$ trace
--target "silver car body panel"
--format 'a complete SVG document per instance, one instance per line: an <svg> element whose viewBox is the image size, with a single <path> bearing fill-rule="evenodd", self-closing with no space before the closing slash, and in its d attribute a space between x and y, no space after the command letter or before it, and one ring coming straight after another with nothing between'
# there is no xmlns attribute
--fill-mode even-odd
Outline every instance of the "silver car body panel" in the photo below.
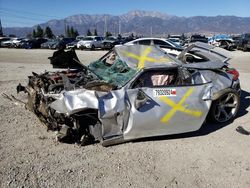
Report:
<svg viewBox="0 0 250 188"><path fill-rule="evenodd" d="M204 121L210 108L211 103L210 92L211 84L204 84L206 85L192 86L188 86L169 88L142 88L143 92L147 95L148 99L146 103L137 110L135 106L135 102L137 97L138 89L132 89L127 91L128 101L130 105L130 111L129 120L125 128L124 133L124 139L127 140L143 137L148 137L162 135L166 135L175 134L193 131L197 130L200 128ZM171 90L176 92L176 95L168 96L157 96L155 95L157 91L171 91Z"/></svg>
<svg viewBox="0 0 250 188"><path fill-rule="evenodd" d="M50 107L54 109L59 113L63 113L69 115L76 113L85 109L98 109L98 100L96 96L96 91L89 90L83 89L76 89L78 90L69 91L65 91L61 93L59 97L57 95L57 100L56 100L50 104ZM99 93L102 94L102 92Z"/></svg>

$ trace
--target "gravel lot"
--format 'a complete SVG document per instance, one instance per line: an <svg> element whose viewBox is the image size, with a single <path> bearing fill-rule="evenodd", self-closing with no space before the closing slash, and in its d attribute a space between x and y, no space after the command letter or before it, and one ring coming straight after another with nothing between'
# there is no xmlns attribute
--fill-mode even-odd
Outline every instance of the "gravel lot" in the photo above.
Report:
<svg viewBox="0 0 250 188"><path fill-rule="evenodd" d="M54 132L47 132L46 129L32 113L24 109L22 105L16 104L2 97L2 93L17 95L15 90L18 83L26 84L28 75L33 71L39 73L45 70L52 70L47 57L52 56L53 51L47 50L0 49L0 117L1 121L0 126L0 187L118 187L217 187L250 187L250 136L243 135L235 131L236 127L241 126L250 131L250 86L249 82L250 76L250 52L235 51L231 53L233 58L231 62L232 66L239 70L242 89L242 105L238 116L233 123L226 125L207 124L202 129L195 133L151 139L123 144L105 148L98 144L82 147L77 145L57 143ZM103 55L105 51L77 51L80 60L85 63L92 61ZM25 94L17 97L25 98Z"/></svg>

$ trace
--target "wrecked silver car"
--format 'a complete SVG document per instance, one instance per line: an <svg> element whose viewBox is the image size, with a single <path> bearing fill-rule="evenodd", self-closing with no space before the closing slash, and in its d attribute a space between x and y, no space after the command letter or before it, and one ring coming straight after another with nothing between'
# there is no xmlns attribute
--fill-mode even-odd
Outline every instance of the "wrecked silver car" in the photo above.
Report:
<svg viewBox="0 0 250 188"><path fill-rule="evenodd" d="M27 92L28 96L27 108L35 113L42 122L46 124L49 130L57 131L58 141L69 142L75 142L85 145L96 142L100 142L105 146L116 144L140 138L191 132L200 129L207 117L216 122L228 122L233 120L237 113L240 103L239 96L240 88L237 70L228 68L227 62L228 58L220 54L210 46L198 45L187 48L178 56L179 60L169 55L158 47L141 45L125 45L117 46L101 58L87 66L82 65L77 58L74 51L58 52L50 59L54 67L76 68L53 72L46 72L42 74L33 73L29 78L29 82L27 86L18 85L17 90Z"/></svg>

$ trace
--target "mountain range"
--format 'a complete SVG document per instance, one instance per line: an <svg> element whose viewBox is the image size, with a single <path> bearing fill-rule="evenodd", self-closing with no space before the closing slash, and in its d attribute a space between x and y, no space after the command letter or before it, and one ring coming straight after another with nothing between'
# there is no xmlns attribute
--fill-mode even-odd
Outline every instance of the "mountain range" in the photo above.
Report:
<svg viewBox="0 0 250 188"><path fill-rule="evenodd" d="M155 36L164 36L170 34L181 34L183 33L188 34L192 33L211 34L217 33L238 34L248 32L250 32L250 17L224 16L216 16L210 17L206 16L180 17L159 12L153 11L147 11L135 10L122 15L112 15L106 14L94 15L80 14L67 17L63 19L59 19L49 20L48 22L38 24L43 28L49 26L55 35L65 34L65 26L72 26L78 30L79 34L84 35L86 34L88 29L93 32L96 28L99 35L103 35L106 30L116 35L120 32L124 35L132 33L139 35L148 36L152 35ZM29 33L32 33L33 29L37 27L37 25L30 27L9 27L3 28L4 35L14 34L17 36L25 36Z"/></svg>

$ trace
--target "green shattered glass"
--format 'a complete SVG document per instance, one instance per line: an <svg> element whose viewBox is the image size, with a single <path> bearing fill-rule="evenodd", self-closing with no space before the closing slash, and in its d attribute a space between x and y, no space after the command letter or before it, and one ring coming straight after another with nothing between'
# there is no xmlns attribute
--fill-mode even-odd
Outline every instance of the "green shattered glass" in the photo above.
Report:
<svg viewBox="0 0 250 188"><path fill-rule="evenodd" d="M123 86L134 76L137 71L129 67L128 66L127 64L119 59L118 59L111 65L99 60L94 62L89 65L89 69L94 73L100 78L105 81L109 83L119 87Z"/></svg>

